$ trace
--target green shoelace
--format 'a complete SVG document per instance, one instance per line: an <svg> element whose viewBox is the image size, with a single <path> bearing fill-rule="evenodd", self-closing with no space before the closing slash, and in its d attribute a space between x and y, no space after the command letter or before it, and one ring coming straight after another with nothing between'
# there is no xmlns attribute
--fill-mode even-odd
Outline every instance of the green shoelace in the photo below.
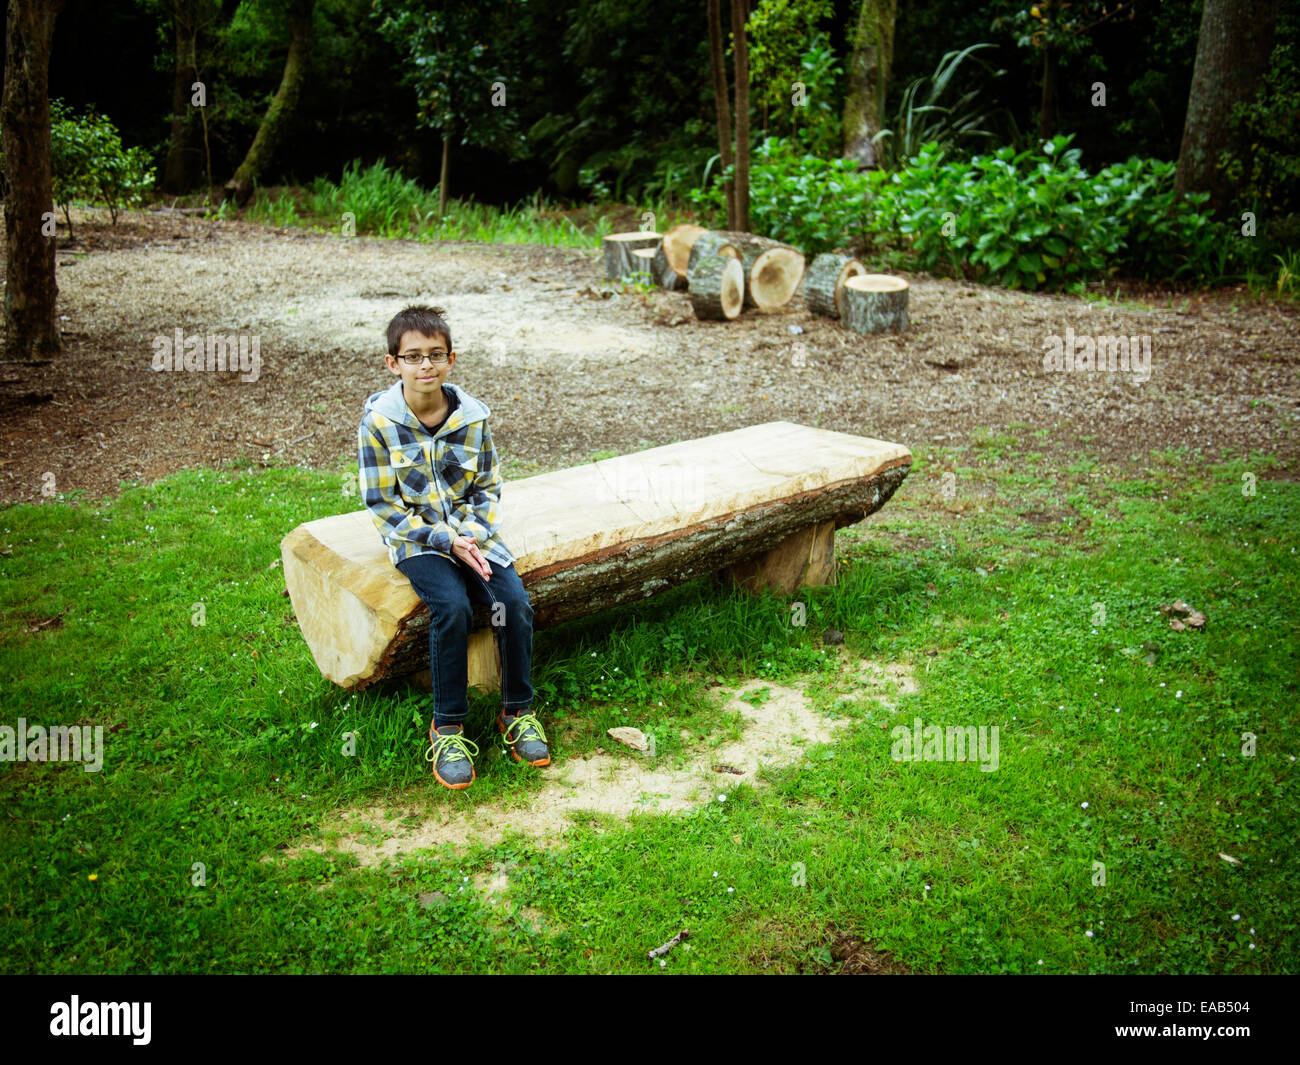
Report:
<svg viewBox="0 0 1300 1065"><path fill-rule="evenodd" d="M515 744L525 738L538 740L544 744L548 743L546 735L539 721L533 713L528 713L516 716L507 727L502 736L504 742L507 746ZM525 737L523 734L530 725L537 732L536 737ZM511 733L517 729L521 731L511 739Z"/></svg>
<svg viewBox="0 0 1300 1065"><path fill-rule="evenodd" d="M472 760L472 756L476 756L480 753L477 745L472 741L466 739L463 733L456 733L445 735L434 732L438 739L433 742L425 755L425 761L435 762L441 747L450 747L446 754L446 762L453 763L462 760Z"/></svg>

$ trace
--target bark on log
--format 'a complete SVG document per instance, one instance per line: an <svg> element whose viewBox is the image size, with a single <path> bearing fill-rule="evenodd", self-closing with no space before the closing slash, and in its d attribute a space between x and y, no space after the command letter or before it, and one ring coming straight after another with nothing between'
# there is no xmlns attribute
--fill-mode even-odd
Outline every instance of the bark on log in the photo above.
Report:
<svg viewBox="0 0 1300 1065"><path fill-rule="evenodd" d="M601 240L607 276L608 280L616 280L634 273L641 268L632 256L632 252L638 249L654 249L662 240L662 235L655 232L634 231L607 235Z"/></svg>
<svg viewBox="0 0 1300 1065"><path fill-rule="evenodd" d="M845 284L842 323L848 328L864 335L889 331L901 332L908 327L908 282L903 278L890 275L867 274L848 278Z"/></svg>
<svg viewBox="0 0 1300 1065"><path fill-rule="evenodd" d="M825 576L808 570L806 559L826 556L826 525L836 528L857 522L884 505L910 470L911 453L902 445L784 422L773 422L506 483L502 489L502 539L516 557L516 569L529 593L536 628L583 616L767 555L769 579L809 583ZM369 512L363 510L302 524L285 537L281 548L285 577L299 625L323 675L356 691L386 678L411 675L428 668L428 612L403 574L392 566ZM485 608L474 613L484 628L470 636L491 655L494 634ZM783 548L790 557L776 565L770 553ZM793 565L791 543L803 554Z"/></svg>
<svg viewBox="0 0 1300 1065"><path fill-rule="evenodd" d="M697 238L691 249L688 270L688 283L689 295L696 317L701 320L730 320L739 316L744 304L744 271L739 252L735 245L712 233L704 233Z"/></svg>
<svg viewBox="0 0 1300 1065"><path fill-rule="evenodd" d="M652 266L652 271L655 281L659 286L671 291L682 291L686 289L687 283L684 271L680 275L674 268L666 252L668 234L665 234L664 240L655 251Z"/></svg>
<svg viewBox="0 0 1300 1065"><path fill-rule="evenodd" d="M824 253L817 256L807 270L803 284L803 292L806 304L811 313L837 318L843 317L843 287L849 277L866 275L867 271L859 260L834 253Z"/></svg>
<svg viewBox="0 0 1300 1065"><path fill-rule="evenodd" d="M682 280L686 280L691 250L698 237L709 231L704 227L689 223L683 223L669 229L664 236L663 244L664 252L669 264Z"/></svg>
<svg viewBox="0 0 1300 1065"><path fill-rule="evenodd" d="M766 310L773 310L785 305L798 289L804 273L805 259L803 253L789 245L753 234L735 231L712 231L715 237L735 247L740 254L745 277L745 306Z"/></svg>

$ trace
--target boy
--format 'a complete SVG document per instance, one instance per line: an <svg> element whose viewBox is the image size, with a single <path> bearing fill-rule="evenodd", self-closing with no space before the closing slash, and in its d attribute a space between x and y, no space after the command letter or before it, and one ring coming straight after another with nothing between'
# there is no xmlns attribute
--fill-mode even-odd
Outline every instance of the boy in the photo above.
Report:
<svg viewBox="0 0 1300 1065"><path fill-rule="evenodd" d="M533 615L529 598L514 567L514 557L498 536L501 477L488 426L489 409L455 385L444 383L456 359L444 310L416 305L399 312L388 325L386 366L400 380L367 400L358 435L360 493L389 549L389 557L428 607L433 710L428 753L438 783L453 790L465 789L476 779L472 759L479 748L463 736L467 711L467 645L471 613L470 596L492 606L502 673L502 708L496 723L513 758L537 767L551 763L546 737L539 721L528 709L533 693L530 681Z"/></svg>

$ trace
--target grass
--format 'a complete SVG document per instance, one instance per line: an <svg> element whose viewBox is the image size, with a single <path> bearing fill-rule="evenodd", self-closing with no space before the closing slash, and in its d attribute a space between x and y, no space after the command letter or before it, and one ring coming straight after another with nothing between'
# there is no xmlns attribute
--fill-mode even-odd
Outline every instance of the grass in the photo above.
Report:
<svg viewBox="0 0 1300 1065"><path fill-rule="evenodd" d="M427 190L379 161L364 169L357 160L345 166L338 183L318 177L304 189L282 189L274 195L260 191L245 214L250 220L277 227L299 226L344 235L370 235L384 238L435 241L450 240L493 243L518 243L589 247L600 247L601 239L614 230L609 215L597 212L591 221L581 226L559 208L543 200L539 193L516 205L501 208L461 199L449 199L445 216L437 218L438 190ZM686 218L683 213L662 202L645 205L662 230ZM233 214L227 203L212 211L212 217L227 218Z"/></svg>
<svg viewBox="0 0 1300 1065"><path fill-rule="evenodd" d="M560 763L596 748L611 725L631 724L659 737L657 757L676 759L738 725L704 689L714 679L806 680L817 707L849 720L836 743L810 747L801 763L763 773L767 787L725 777L725 796L682 816L576 817L566 845L542 850L520 835L458 854L431 851L367 870L338 852L265 862L285 845L322 840L339 810L364 803L405 814L415 793L446 810L492 802L527 806L540 781L495 753L481 759L475 788L459 797L432 789L423 756L428 696L417 692L347 694L320 678L284 599L277 543L295 524L355 507L335 473L246 465L180 473L103 503L63 498L0 512L0 721L105 725L104 771L57 763L0 762L1 970L9 972L637 972L652 968L643 953L688 926L692 938L653 972L828 971L835 928L860 936L899 965L920 972L1280 973L1300 968L1297 760L1297 528L1300 490L1257 455L1207 469L1194 455L1152 454L1142 475L1119 475L1095 460L1057 471L1032 450L1039 438L1012 430L982 434L971 448L924 449L896 498L866 524L841 531L839 584L801 592L807 625L793 626L790 600L725 594L703 581L536 635L533 679L542 716L561 736ZM893 728L923 723L1000 727L1000 766L892 760ZM920 689L881 706L838 670L821 634L840 629L852 655L912 664ZM1172 632L1157 606L1180 597L1209 615L1205 631ZM493 868L508 868L517 908L497 906L475 881ZM487 751L492 699L474 693L470 731Z"/></svg>

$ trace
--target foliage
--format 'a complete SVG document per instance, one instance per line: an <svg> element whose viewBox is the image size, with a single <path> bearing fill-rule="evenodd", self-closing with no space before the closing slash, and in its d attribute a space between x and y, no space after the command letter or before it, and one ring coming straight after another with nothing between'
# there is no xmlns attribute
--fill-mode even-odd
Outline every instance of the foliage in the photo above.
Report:
<svg viewBox="0 0 1300 1065"><path fill-rule="evenodd" d="M508 4L445 5L426 2L376 0L372 11L380 33L396 49L404 80L415 89L419 106L418 123L462 144L496 149L508 157L520 158L526 153L526 141L515 120L517 109L509 106L512 30L518 22Z"/></svg>
<svg viewBox="0 0 1300 1065"><path fill-rule="evenodd" d="M154 185L155 171L149 164L149 153L141 147L125 149L115 125L107 118L91 110L79 117L60 100L51 100L51 154L54 202L63 210L71 234L70 204L75 200L102 204L108 207L114 225L121 209L138 205L143 202L144 194Z"/></svg>
<svg viewBox="0 0 1300 1065"><path fill-rule="evenodd" d="M1300 213L1300 38L1279 43L1274 49L1269 70L1254 99L1235 106L1230 119L1234 147L1223 153L1219 163L1225 175L1232 181L1240 203L1259 203L1267 217Z"/></svg>
<svg viewBox="0 0 1300 1065"><path fill-rule="evenodd" d="M382 158L364 170L359 159L345 165L338 185L320 177L309 186L309 210L316 215L338 219L349 212L354 218L356 233L371 233L386 237L408 235L414 221L417 225L431 213L436 213L437 197L397 171L388 168Z"/></svg>
<svg viewBox="0 0 1300 1065"><path fill-rule="evenodd" d="M892 125L877 133L872 141L881 142L882 152L893 168L918 154L921 145L934 142L946 149L954 149L974 142L992 140L995 134L979 127L991 116L991 109L979 109L975 102L988 93L986 86L972 88L949 106L940 102L951 88L955 88L955 77L966 59L979 50L995 47L987 43L978 43L961 50L946 53L931 76L914 80L904 91ZM923 87L926 91L918 104L918 95ZM994 78L1005 72L997 71Z"/></svg>
<svg viewBox="0 0 1300 1065"><path fill-rule="evenodd" d="M762 0L751 14L746 26L747 52L751 85L759 90L751 94L752 103L780 106L789 99L794 82L800 80L809 44L818 36L817 26L834 16L832 0Z"/></svg>
<svg viewBox="0 0 1300 1065"><path fill-rule="evenodd" d="M1029 289L1100 277L1122 270L1140 277L1212 277L1214 250L1222 244L1225 234L1196 209L1208 199L1204 193L1177 200L1172 190L1174 163L1133 158L1090 177L1080 163L1080 150L1068 147L1071 137L1059 136L1035 152L1007 148L966 161L950 161L936 144L928 144L906 169L895 173L874 172L869 176L877 194L871 202L872 231L905 235L919 268Z"/></svg>
<svg viewBox="0 0 1300 1065"><path fill-rule="evenodd" d="M863 231L867 217L868 176L858 171L854 160L838 158L828 159L801 152L789 138L768 137L754 152L750 167L750 220L755 232L793 244L809 255L845 244L849 234ZM712 215L716 225L726 216L721 184L732 176L734 165L717 174L712 184L691 194L692 202Z"/></svg>

